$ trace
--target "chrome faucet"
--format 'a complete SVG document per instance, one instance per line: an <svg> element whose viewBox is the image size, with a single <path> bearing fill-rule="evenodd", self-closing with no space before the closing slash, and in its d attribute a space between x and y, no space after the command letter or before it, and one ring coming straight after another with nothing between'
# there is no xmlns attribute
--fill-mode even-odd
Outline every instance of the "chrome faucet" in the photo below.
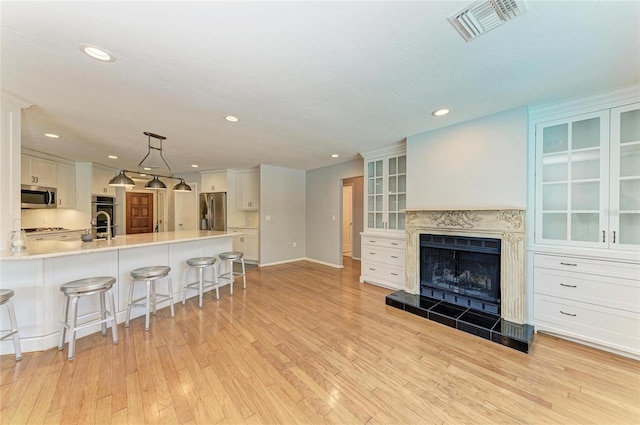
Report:
<svg viewBox="0 0 640 425"><path fill-rule="evenodd" d="M111 218L109 214L105 211L98 211L94 217L93 219L93 223L91 224L97 224L97 217L102 214L106 215L107 221L107 233L106 240L109 241L112 239L111 232Z"/></svg>

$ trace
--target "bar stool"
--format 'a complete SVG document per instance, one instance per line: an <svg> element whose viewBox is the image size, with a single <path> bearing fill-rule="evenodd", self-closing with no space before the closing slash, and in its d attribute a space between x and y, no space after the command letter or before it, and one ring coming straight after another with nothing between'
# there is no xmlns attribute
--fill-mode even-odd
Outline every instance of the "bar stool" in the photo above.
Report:
<svg viewBox="0 0 640 425"><path fill-rule="evenodd" d="M221 274L217 277L229 281L230 285L230 294L233 295L233 286L235 277L239 276L243 276L243 288L246 289L246 278L245 265L243 257L243 252L237 251L231 252L224 252L219 254L218 256L222 262L226 262L228 271L227 273ZM240 261L242 272L234 272L233 267L235 261Z"/></svg>
<svg viewBox="0 0 640 425"><path fill-rule="evenodd" d="M0 337L0 340L3 340L13 335L14 349L16 361L21 360L22 356L15 312L13 304L10 299L14 296L14 291L9 289L0 289L0 305L5 305L7 308L9 316L9 320L11 329L7 330L1 330L0 332L7 333Z"/></svg>
<svg viewBox="0 0 640 425"><path fill-rule="evenodd" d="M187 294L187 290L196 290L199 294L199 308L203 309L203 292L205 288L215 287L216 291L216 299L219 299L219 291L217 274L216 257L196 257L186 260L188 267L185 273L185 281L182 304L185 305ZM187 284L190 270L198 270L198 281ZM213 281L204 280L204 270L209 267L213 267ZM208 285L204 285L204 283L208 283Z"/></svg>
<svg viewBox="0 0 640 425"><path fill-rule="evenodd" d="M149 330L149 322L151 307L152 305L152 312L155 317L157 304L168 300L170 304L171 317L174 318L174 309L172 285L169 273L172 269L168 266L150 266L136 269L130 272L132 279L129 290L129 299L125 323L125 327L129 326L131 310L132 307L146 307L145 322L145 330ZM137 299L133 299L134 289L134 284L139 281L146 281L146 295ZM168 294L156 294L156 281L163 278L167 278L168 288ZM138 303L144 299L145 303Z"/></svg>
<svg viewBox="0 0 640 425"><path fill-rule="evenodd" d="M70 333L69 340L68 359L73 360L75 352L75 341L77 331L86 327L101 324L102 330L102 336L106 335L106 322L111 322L113 344L118 343L118 332L115 313L116 309L113 294L111 290L113 285L117 280L113 277L106 276L104 277L94 277L76 280L60 285L60 291L64 294L66 299L64 305L61 338L59 346L59 351L64 348L66 334L68 329ZM78 325L78 314L77 312L78 300L83 296L99 294L100 304L100 319L88 321ZM109 310L106 309L105 302L105 296L108 292Z"/></svg>

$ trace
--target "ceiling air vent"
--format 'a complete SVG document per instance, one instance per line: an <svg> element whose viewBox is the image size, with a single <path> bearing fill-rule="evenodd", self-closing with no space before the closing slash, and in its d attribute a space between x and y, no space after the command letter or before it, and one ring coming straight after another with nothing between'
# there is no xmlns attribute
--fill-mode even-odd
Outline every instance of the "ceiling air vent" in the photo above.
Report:
<svg viewBox="0 0 640 425"><path fill-rule="evenodd" d="M475 2L448 18L450 22L467 42L493 29L528 11L523 0L481 0Z"/></svg>

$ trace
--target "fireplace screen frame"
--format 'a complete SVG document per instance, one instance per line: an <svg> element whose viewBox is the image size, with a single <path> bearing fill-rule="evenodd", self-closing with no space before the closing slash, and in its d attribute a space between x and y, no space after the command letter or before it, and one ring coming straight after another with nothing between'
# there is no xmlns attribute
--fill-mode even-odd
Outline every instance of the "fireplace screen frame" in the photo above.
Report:
<svg viewBox="0 0 640 425"><path fill-rule="evenodd" d="M456 235L426 234L419 234L419 278L420 294L434 298L440 299L477 310L496 314L500 314L501 296L501 239L493 238Z"/></svg>

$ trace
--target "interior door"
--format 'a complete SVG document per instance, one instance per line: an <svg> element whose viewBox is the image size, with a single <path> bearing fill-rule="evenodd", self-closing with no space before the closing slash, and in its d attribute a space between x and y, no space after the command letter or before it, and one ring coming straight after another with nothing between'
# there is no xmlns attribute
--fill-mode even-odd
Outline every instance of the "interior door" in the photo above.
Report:
<svg viewBox="0 0 640 425"><path fill-rule="evenodd" d="M149 233L153 232L153 193L126 192L126 234L130 234Z"/></svg>
<svg viewBox="0 0 640 425"><path fill-rule="evenodd" d="M342 222L343 248L343 255L351 255L352 249L352 243L353 211L352 209L353 205L353 185L345 185L343 188L343 218Z"/></svg>

